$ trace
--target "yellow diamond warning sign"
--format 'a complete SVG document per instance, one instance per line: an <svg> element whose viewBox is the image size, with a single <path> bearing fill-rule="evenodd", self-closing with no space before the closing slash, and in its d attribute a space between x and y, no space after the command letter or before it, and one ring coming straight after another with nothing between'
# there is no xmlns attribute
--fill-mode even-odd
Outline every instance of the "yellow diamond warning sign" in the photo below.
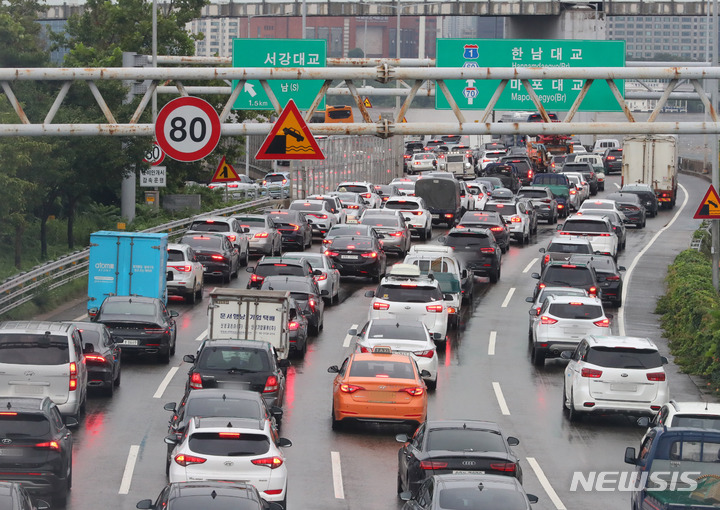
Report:
<svg viewBox="0 0 720 510"><path fill-rule="evenodd" d="M290 99L268 136L263 143L255 157L259 160L324 160L325 157L292 99Z"/></svg>
<svg viewBox="0 0 720 510"><path fill-rule="evenodd" d="M372 105L368 97L365 97L363 103L366 108L372 108Z"/></svg>
<svg viewBox="0 0 720 510"><path fill-rule="evenodd" d="M714 187L710 185L706 194L694 216L695 219L720 219L720 198Z"/></svg>
<svg viewBox="0 0 720 510"><path fill-rule="evenodd" d="M236 181L240 179L236 171L230 164L226 162L226 158L224 155L214 174L210 182L227 182Z"/></svg>

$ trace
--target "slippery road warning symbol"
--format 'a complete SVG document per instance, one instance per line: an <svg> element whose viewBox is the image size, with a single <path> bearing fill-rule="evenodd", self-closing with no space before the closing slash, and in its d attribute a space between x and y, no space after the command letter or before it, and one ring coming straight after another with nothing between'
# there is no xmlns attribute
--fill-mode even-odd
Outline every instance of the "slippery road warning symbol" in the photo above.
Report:
<svg viewBox="0 0 720 510"><path fill-rule="evenodd" d="M259 160L324 160L325 157L293 101L289 101L256 155L255 158Z"/></svg>
<svg viewBox="0 0 720 510"><path fill-rule="evenodd" d="M720 219L720 198L714 187L710 185L706 194L695 214L693 219Z"/></svg>

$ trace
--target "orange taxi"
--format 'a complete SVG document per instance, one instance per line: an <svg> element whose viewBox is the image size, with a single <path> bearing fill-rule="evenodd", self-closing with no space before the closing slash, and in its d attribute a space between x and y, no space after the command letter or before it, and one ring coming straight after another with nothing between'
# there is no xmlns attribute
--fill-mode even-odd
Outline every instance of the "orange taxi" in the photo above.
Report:
<svg viewBox="0 0 720 510"><path fill-rule="evenodd" d="M328 372L337 374L333 383L332 426L337 430L345 420L410 424L416 426L425 421L427 412L427 392L423 377L425 371L420 372L412 357L399 354L393 354L391 348L386 346L376 346L371 353L352 353L339 368L335 365L328 368Z"/></svg>

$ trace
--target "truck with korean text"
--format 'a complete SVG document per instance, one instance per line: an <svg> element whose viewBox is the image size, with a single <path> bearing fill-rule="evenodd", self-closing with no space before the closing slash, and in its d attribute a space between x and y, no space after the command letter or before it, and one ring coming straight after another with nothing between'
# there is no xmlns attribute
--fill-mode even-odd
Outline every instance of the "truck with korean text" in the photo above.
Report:
<svg viewBox="0 0 720 510"><path fill-rule="evenodd" d="M678 183L678 148L677 137L672 135L635 135L625 137L623 142L622 159L622 185L640 183L651 185L658 199L659 205L666 208L673 208L676 202Z"/></svg>
<svg viewBox="0 0 720 510"><path fill-rule="evenodd" d="M167 279L168 235L163 233L151 233L108 231L100 231L90 234L88 281L87 309L99 308L107 296L128 296L133 295L158 298L167 304Z"/></svg>
<svg viewBox="0 0 720 510"><path fill-rule="evenodd" d="M279 359L286 359L289 354L290 323L295 312L290 306L290 291L253 290L226 288L215 288L209 294L210 301L208 309L208 339L238 339L270 342L274 347Z"/></svg>

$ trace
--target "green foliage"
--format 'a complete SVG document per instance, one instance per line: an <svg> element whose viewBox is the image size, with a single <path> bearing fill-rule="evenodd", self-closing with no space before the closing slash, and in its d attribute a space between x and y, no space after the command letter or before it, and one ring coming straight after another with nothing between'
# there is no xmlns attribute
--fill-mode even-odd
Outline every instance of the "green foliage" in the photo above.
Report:
<svg viewBox="0 0 720 510"><path fill-rule="evenodd" d="M687 373L705 376L713 387L720 388L720 297L713 287L711 259L703 253L693 250L686 250L679 254L667 271L667 293L658 300L656 312L662 315L661 322L676 362Z"/></svg>

